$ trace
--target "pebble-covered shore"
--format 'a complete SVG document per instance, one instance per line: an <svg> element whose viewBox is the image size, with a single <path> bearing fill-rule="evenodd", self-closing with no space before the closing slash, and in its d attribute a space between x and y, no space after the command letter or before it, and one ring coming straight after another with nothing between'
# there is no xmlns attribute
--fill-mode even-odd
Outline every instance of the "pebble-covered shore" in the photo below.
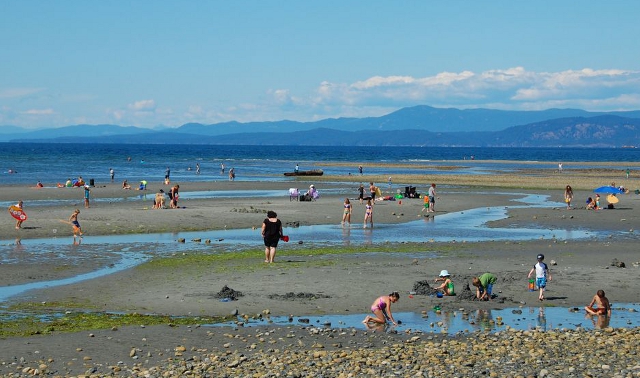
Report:
<svg viewBox="0 0 640 378"><path fill-rule="evenodd" d="M411 332L393 333L307 327L260 327L237 329L190 329L170 345L155 345L144 337L137 341L127 340L117 345L126 350L126 356L114 355L110 341L117 337L118 331L107 331L98 335L77 336L92 340L98 348L91 351L78 347L67 352L76 357L70 360L42 353L11 357L3 356L0 362L0 373L6 377L50 376L55 377L416 377L640 377L640 328L630 329L578 330L526 331L511 329L496 333L479 332L455 336ZM195 338L189 338L190 332L201 333Z"/></svg>

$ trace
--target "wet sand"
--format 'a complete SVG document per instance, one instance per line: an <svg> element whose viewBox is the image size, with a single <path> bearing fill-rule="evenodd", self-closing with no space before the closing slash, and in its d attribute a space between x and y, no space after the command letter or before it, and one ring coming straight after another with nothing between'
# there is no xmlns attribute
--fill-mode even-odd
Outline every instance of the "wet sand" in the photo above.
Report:
<svg viewBox="0 0 640 378"><path fill-rule="evenodd" d="M261 239L256 240L255 257L207 264L196 259L169 266L147 264L112 275L59 288L38 290L13 298L11 302L63 302L84 303L99 310L180 315L226 315L237 310L241 314L305 315L365 313L375 297L397 289L403 296L393 308L394 312L420 312L440 304L444 310L515 307L537 303L537 295L526 290L526 277L538 253L545 253L547 263L555 260L544 306L585 306L598 288L604 289L613 303L638 302L635 285L640 257L637 252L638 195L622 195L616 210L587 211L579 208L510 209L508 219L495 222L491 226L609 231L618 236L578 241L537 240L518 242L430 243L426 234L424 243L416 243L412 253L315 255L295 252L297 247L282 244L275 264L265 264ZM82 208L82 189L30 189L5 186L0 193L0 201L23 200L29 217L24 229L16 231L8 214L4 218L0 239L12 244L15 240L50 237L54 228L58 237L72 239L70 226L62 223L77 206L81 209L80 220L88 240L94 235L192 231L231 228L259 228L267 210L275 210L284 222L298 222L302 225L338 224L341 218L343 196L323 196L316 202L291 202L287 192L292 183L262 182L181 183L181 191L251 189L282 190L281 198L206 198L180 201L181 209L152 210L150 204L154 190L165 186L150 182L147 202L138 201L139 191L124 191L116 184L92 188L93 203L89 209ZM291 349L292 345L309 352L350 347L354 349L382 348L385 342L405 344L412 335L374 334L362 330L340 342L323 334L317 335L305 330L287 331L279 328L269 337L263 336L268 330L234 331L219 329L149 327L51 336L36 336L24 339L0 341L0 363L10 363L12 357L27 356L25 366L51 356L49 367L68 375L78 375L92 368L112 372L118 361L124 360L127 366L146 361L148 366L159 365L170 356L176 357L178 345L189 346L177 359L183 360L200 348L218 353L251 351L250 343L236 341L255 338L261 350L276 335L286 340L288 331L296 334L289 343L274 341L273 349ZM439 185L436 216L451 212L486 206L511 206L520 193L548 194L551 200L561 202L565 180L556 178L522 180L517 188L492 188L492 177L485 177L483 182L470 187L449 178ZM498 298L491 302L468 301L461 296L440 299L423 296L407 297L417 281L434 279L442 268L451 271L459 294L474 275L490 271L500 279L494 288ZM59 269L66 261L51 259L47 265L29 264L29 255L21 259L16 251L16 263L0 265L0 285L6 285L68 276L103 265L106 261L85 261L82 267ZM376 223L400 223L414 220L421 216L422 199L405 199L402 203L387 201L376 204L374 214ZM354 182L314 181L319 190L344 187L355 198L360 178L348 178ZM221 302L213 297L225 284L245 295L237 302ZM269 297L291 292L319 294L319 299L288 301ZM30 207L30 201L78 200L63 206L47 205ZM354 206L353 224L359 226L365 211L357 202ZM418 191L425 192L429 178L412 177L408 182L417 183ZM577 189L576 206L581 207L589 191ZM233 361L224 359L211 365L228 368ZM140 361L129 356L132 348L139 348ZM613 258L626 263L626 268L611 266ZM2 374L10 373L8 369L15 365L0 365ZM551 181L558 181L555 188L539 187ZM307 188L310 181L301 181L296 187Z"/></svg>

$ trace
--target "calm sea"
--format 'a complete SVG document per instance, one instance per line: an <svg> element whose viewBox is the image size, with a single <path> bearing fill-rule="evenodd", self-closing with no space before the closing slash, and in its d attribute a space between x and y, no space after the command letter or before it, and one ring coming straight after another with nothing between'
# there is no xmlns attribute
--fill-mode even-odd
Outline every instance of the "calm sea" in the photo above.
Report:
<svg viewBox="0 0 640 378"><path fill-rule="evenodd" d="M97 184L109 182L109 169L114 168L118 183L127 178L132 184L141 180L161 181L168 166L171 170L171 181L212 181L227 180L227 175L220 172L222 162L226 169L235 168L237 180L250 181L286 181L291 179L283 176L283 172L292 171L295 165L299 164L301 170L321 168L328 174L344 175L357 174L357 166L319 165L324 162L351 162L364 165L364 174L379 174L388 175L419 172L428 175L438 175L452 173L446 170L402 169L377 167L377 163L405 163L419 165L450 165L449 160L467 160L456 173L464 172L478 174L486 174L495 169L507 171L517 169L526 161L528 166L552 169L561 161L566 169L588 167L590 162L640 162L640 149L546 148L447 148L425 147L363 147L341 146L268 146L154 145L12 143L0 143L0 184L34 184L41 180L47 187L80 176L87 180L93 178ZM196 164L200 165L201 175L196 175ZM501 160L505 162L482 162L485 160Z"/></svg>

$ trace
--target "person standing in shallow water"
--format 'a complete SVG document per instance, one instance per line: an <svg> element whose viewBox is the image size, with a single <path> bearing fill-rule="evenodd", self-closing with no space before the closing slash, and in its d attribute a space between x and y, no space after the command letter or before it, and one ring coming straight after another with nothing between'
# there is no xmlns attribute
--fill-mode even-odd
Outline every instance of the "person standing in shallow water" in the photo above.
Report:
<svg viewBox="0 0 640 378"><path fill-rule="evenodd" d="M571 203L574 196L572 189L573 188L569 185L567 185L565 189L564 195L565 201L567 205L567 209L571 209Z"/></svg>
<svg viewBox="0 0 640 378"><path fill-rule="evenodd" d="M363 224L363 228L367 228L367 223L368 221L373 229L373 208L372 201L370 198L367 202L366 206L364 219Z"/></svg>
<svg viewBox="0 0 640 378"><path fill-rule="evenodd" d="M263 221L261 234L264 240L265 250L265 263L273 263L275 259L276 251L280 239L283 235L282 223L277 217L277 213L271 210L267 212L267 218Z"/></svg>
<svg viewBox="0 0 640 378"><path fill-rule="evenodd" d="M351 217L352 207L348 198L345 198L343 206L344 208L343 216L341 224L342 222L343 226L345 223L350 224L351 222Z"/></svg>
<svg viewBox="0 0 640 378"><path fill-rule="evenodd" d="M82 237L83 233L80 225L78 219L79 213L80 215L80 210L76 209L72 214L69 219L70 224L71 223L73 231L73 235L74 239L79 236Z"/></svg>

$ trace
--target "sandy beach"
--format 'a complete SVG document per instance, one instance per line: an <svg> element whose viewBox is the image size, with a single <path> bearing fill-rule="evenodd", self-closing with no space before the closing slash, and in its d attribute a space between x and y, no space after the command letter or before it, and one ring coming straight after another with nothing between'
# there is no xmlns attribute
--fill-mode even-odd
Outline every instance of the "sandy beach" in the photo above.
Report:
<svg viewBox="0 0 640 378"><path fill-rule="evenodd" d="M491 223L491 227L520 227L607 232L617 236L566 240L491 241L474 243L431 242L426 234L422 242L390 246L386 254L384 243L352 253L324 254L320 245L309 251L307 244L281 243L275 264L265 264L262 240L256 230L255 252L224 260L193 256L176 256L169 265L152 261L118 273L55 288L34 290L10 299L8 304L42 303L81 304L90 310L196 316L200 315L225 316L237 311L239 315L306 316L329 314L365 314L375 297L395 290L403 295L392 311L421 313L439 304L443 311L475 310L524 306L584 307L598 289L604 289L613 303L637 303L636 281L640 256L637 251L639 195L623 194L615 210L585 211L583 199L594 194L588 188L606 185L614 177L600 177L589 172L567 176L533 174L508 177L439 176L436 216L482 207L509 206L508 218ZM299 364L301 370L285 369L282 376L312 376L323 370L327 376L369 376L394 373L398 376L438 376L445 373L461 376L506 376L496 362L475 354L469 365L469 353L461 344L474 343L498 360L499 349L519 340L538 337L560 356L583 354L585 362L599 350L556 349L550 339L592 337L595 332L567 331L564 337L552 331L533 336L520 331L505 335L450 339L407 332L382 333L365 330L334 331L295 327L270 327L233 330L222 328L152 326L35 336L0 340L0 374L33 375L26 367L60 376L189 376L183 369L202 367L194 376L213 376L213 368L223 376L277 376L279 364ZM153 193L160 188L169 189L160 183L149 183L146 198L138 191L121 189L119 183L91 187L91 207L82 207L82 189L2 187L0 201L22 201L29 217L22 230L15 230L12 218L7 213L0 229L0 237L8 246L20 241L54 237L72 240L71 226L62 222L78 207L86 245L91 243L91 236L259 228L267 210L275 210L283 222L304 225L340 224L344 195L322 195L322 191L342 190L354 199L360 182L374 181L385 190L384 177L327 177L312 181L302 180L294 185L304 189L314 182L322 197L314 202L291 201L287 193L292 184L280 182L197 182L180 185L181 193L223 190L282 190L281 197L247 198L197 198L180 200L180 209L152 210ZM33 254L12 250L12 263L0 264L0 286L70 277L112 263L118 256L107 254L70 267L63 255L35 265ZM492 302L471 301L463 295L441 298L418 295L407 297L418 281L435 279L441 269L449 269L459 294L475 275L490 271L499 277L494 290L497 296ZM544 364L547 374L613 376L625 369L636 377L640 369L611 351L605 362L580 364L579 359ZM422 199L377 202L374 212L376 224L398 224L424 218ZM537 294L526 291L527 275L539 253L544 253L552 274L544 304L537 303ZM517 208L513 202L524 194L544 195L561 204L557 207ZM403 368L374 364L370 371L355 363L385 349L383 361L396 356ZM543 366L524 366L535 359L524 354L512 357L520 365L511 376L538 375ZM611 338L630 348L638 346L637 330L608 330ZM569 211L562 205L564 185L575 182L575 208ZM225 285L244 294L238 301L222 302L214 297ZM410 182L423 193L432 179L416 176L395 178L396 182ZM363 206L355 201L352 227L362 227ZM313 299L283 300L281 296L290 293L314 294ZM450 350L448 357L432 356L424 351L446 347ZM405 369L416 352L422 356L413 362L421 368ZM271 356L281 360L250 369ZM625 268L611 265L614 260L625 263ZM52 203L30 207L33 201ZM322 362L332 358L332 370ZM636 182L620 182L631 189Z"/></svg>

